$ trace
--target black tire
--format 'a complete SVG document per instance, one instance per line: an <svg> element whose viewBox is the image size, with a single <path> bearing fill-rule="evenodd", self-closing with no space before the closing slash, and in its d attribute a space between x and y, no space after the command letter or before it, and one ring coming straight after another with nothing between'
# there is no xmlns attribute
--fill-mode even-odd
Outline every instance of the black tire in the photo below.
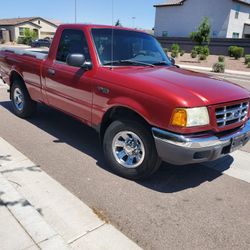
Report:
<svg viewBox="0 0 250 250"><path fill-rule="evenodd" d="M105 132L103 142L103 146L104 156L107 162L114 171L116 173L121 176L126 178L135 180L148 178L150 176L160 167L161 161L158 156L155 145L153 137L149 129L141 123L136 121L121 120L112 122ZM113 142L118 134L123 131L130 131L140 138L143 144L144 148L144 152L145 152L143 161L137 167L133 168L129 168L125 167L117 160L113 151ZM126 155L124 159L126 159Z"/></svg>
<svg viewBox="0 0 250 250"><path fill-rule="evenodd" d="M26 88L23 83L18 80L15 80L12 85L11 88L11 98L13 110L14 114L21 118L25 118L29 117L35 113L36 109L36 102L31 99L29 94ZM19 91L21 93L23 100L23 105L18 108L16 104L15 103L16 99L15 95L15 91Z"/></svg>

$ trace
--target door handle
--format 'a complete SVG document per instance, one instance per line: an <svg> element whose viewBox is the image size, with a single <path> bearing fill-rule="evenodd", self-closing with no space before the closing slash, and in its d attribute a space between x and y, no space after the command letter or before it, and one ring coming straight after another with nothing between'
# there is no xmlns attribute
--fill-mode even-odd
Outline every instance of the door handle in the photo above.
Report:
<svg viewBox="0 0 250 250"><path fill-rule="evenodd" d="M110 90L107 88L101 86L97 86L98 91L104 94L109 94Z"/></svg>
<svg viewBox="0 0 250 250"><path fill-rule="evenodd" d="M54 69L50 68L49 68L47 72L48 72L49 75L55 75L55 73L56 73Z"/></svg>

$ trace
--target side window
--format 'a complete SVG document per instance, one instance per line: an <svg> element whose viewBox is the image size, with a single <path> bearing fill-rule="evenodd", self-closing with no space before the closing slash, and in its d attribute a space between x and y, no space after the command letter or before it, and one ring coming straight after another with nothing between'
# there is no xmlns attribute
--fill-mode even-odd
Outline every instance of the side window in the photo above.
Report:
<svg viewBox="0 0 250 250"><path fill-rule="evenodd" d="M72 30L68 29L63 31L61 37L58 48L56 58L56 60L62 62L66 62L66 59L69 54L84 54L85 57L87 61L90 61L90 58L89 51L86 39L84 34L83 31L79 30Z"/></svg>

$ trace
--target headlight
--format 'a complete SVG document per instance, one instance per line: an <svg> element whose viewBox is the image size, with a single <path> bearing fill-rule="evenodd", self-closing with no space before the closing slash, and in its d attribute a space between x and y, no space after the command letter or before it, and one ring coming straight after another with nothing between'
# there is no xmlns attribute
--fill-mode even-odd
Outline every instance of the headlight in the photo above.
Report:
<svg viewBox="0 0 250 250"><path fill-rule="evenodd" d="M176 126L185 127L190 127L208 125L210 121L208 111L206 107L200 107L198 108L178 108L174 110L172 118L172 125Z"/></svg>

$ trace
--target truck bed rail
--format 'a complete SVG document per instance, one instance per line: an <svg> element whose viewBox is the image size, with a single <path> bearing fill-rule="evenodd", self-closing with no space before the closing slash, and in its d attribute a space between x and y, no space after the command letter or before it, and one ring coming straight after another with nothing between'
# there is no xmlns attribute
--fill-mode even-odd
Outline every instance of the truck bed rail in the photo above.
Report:
<svg viewBox="0 0 250 250"><path fill-rule="evenodd" d="M2 47L4 48L0 48L0 52L1 51L12 53L19 55L23 55L32 57L40 60L44 60L47 59L48 53L49 52L45 50L41 50L35 49L37 50L30 49L26 49L12 48Z"/></svg>

